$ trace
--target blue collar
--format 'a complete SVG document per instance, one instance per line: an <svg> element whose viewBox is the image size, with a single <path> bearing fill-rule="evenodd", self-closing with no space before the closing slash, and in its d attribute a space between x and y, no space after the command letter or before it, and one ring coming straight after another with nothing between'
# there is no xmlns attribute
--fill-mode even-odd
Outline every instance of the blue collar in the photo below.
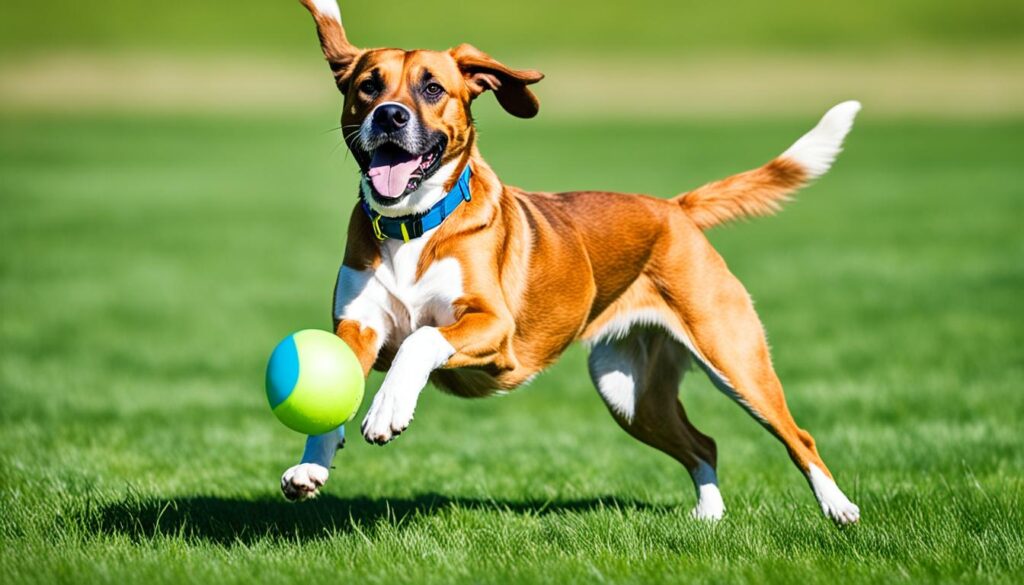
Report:
<svg viewBox="0 0 1024 585"><path fill-rule="evenodd" d="M454 186L443 198L424 213L412 216L394 217L386 217L379 214L371 208L365 197L361 196L362 207L370 219L374 233L378 240L383 241L388 238L400 240L407 242L411 239L418 238L428 231L437 227L464 201L471 201L470 182L472 174L468 162Z"/></svg>

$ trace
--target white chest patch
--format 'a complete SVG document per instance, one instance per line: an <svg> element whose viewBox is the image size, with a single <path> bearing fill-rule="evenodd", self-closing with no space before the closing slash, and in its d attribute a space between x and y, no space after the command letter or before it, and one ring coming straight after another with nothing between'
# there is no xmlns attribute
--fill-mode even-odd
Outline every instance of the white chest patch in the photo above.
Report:
<svg viewBox="0 0 1024 585"><path fill-rule="evenodd" d="M413 332L424 326L442 327L454 322L453 303L463 295L461 266L455 258L442 258L431 263L420 279L416 279L417 268L422 251L436 230L406 243L395 240L384 241L381 248L381 263L375 270L359 271L343 266L339 271L334 303L334 315L336 319L351 319L377 331L379 347L385 345L397 347Z"/></svg>

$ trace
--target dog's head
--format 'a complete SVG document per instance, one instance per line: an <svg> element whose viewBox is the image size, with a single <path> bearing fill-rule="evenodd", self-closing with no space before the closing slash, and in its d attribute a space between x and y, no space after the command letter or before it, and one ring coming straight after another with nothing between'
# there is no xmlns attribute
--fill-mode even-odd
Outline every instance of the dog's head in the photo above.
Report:
<svg viewBox="0 0 1024 585"><path fill-rule="evenodd" d="M322 49L344 98L341 128L348 146L360 166L367 194L377 209L398 208L420 212L427 201L412 201L427 183L444 167L450 172L471 153L475 137L470 106L476 97L487 91L493 91L502 107L512 115L528 119L538 114L539 102L527 86L541 80L544 76L536 71L511 69L474 47L464 44L447 51L384 49L361 49L349 44L335 0L299 0L314 15ZM450 177L445 176L435 180L445 181Z"/></svg>

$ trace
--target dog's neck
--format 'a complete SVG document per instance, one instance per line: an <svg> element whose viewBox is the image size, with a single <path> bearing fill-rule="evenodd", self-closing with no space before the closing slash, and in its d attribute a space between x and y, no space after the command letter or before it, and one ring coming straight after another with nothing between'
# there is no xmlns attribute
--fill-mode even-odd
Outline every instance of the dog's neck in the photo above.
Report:
<svg viewBox="0 0 1024 585"><path fill-rule="evenodd" d="M361 194L373 211L382 216L393 218L419 215L426 212L445 197L447 191L444 186L450 184L455 172L459 169L460 160L457 158L441 166L431 177L421 183L417 189L403 198L401 202L392 206L384 206L379 204L375 197L371 196L369 192L371 186L368 178L364 175L360 184Z"/></svg>

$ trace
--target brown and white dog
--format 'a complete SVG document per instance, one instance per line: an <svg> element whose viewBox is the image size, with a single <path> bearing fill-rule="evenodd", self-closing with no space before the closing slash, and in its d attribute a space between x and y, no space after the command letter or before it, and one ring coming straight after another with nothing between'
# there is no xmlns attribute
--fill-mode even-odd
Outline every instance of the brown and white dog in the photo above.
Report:
<svg viewBox="0 0 1024 585"><path fill-rule="evenodd" d="M352 213L343 263L339 271L334 308L336 332L356 353L366 374L373 368L388 372L361 426L369 442L383 445L408 428L420 393L428 381L460 397L478 397L517 387L554 362L570 344L579 339L590 347L589 367L592 380L615 420L633 437L670 455L688 469L698 493L694 517L715 520L725 513L716 475L716 444L689 421L678 398L679 381L690 363L698 363L720 390L735 400L785 445L793 462L805 475L825 515L842 524L859 520L859 510L835 484L809 433L795 425L772 365L764 333L748 294L704 236L703 230L741 217L770 214L797 188L828 171L860 105L850 101L832 108L815 128L768 164L669 199L606 192L528 193L502 183L478 152L471 110L473 99L491 90L508 113L525 119L537 115L539 104L527 86L543 79L537 71L512 69L468 44L446 51L355 48L346 38L336 0L301 0L315 18L322 48L343 97L342 132L362 172L361 199ZM302 462L284 473L281 487L290 500L313 496L326 481L331 462L345 435L342 429L308 439ZM437 217L442 200L449 201L438 226L414 224L429 211ZM453 204L448 196L468 177L468 193ZM401 235L381 233L381 222L400 227Z"/></svg>

